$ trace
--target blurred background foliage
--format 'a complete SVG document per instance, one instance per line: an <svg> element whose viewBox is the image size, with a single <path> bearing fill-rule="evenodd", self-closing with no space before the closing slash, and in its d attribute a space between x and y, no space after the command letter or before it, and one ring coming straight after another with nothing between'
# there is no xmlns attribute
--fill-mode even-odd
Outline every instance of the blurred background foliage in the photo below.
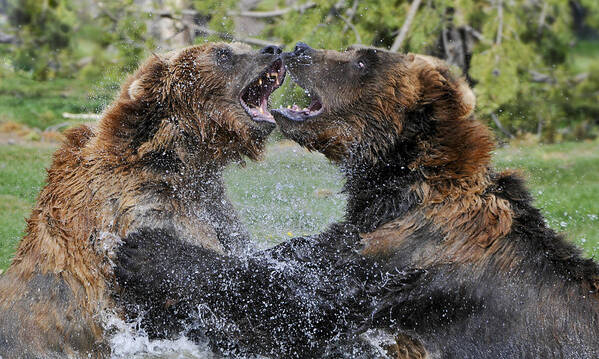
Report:
<svg viewBox="0 0 599 359"><path fill-rule="evenodd" d="M341 50L356 43L400 51L431 54L445 59L468 79L477 94L477 115L496 129L499 136L506 139L527 136L543 142L587 139L595 136L599 122L599 2L594 0L326 0L317 2L285 0L103 0L0 0L0 122L13 121L44 129L62 123L62 112L100 112L107 104L124 78L141 60L152 52L161 52L190 44L219 40L245 42L257 47L270 43L285 45L288 51L300 40L316 47ZM300 99L299 89L287 84L274 101L276 105Z"/></svg>

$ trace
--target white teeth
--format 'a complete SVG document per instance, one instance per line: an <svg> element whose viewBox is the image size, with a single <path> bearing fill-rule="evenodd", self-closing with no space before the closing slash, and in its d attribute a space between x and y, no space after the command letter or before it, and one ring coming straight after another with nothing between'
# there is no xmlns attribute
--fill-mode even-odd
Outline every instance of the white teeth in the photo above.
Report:
<svg viewBox="0 0 599 359"><path fill-rule="evenodd" d="M291 109L291 106L289 105L288 104L287 109Z"/></svg>
<svg viewBox="0 0 599 359"><path fill-rule="evenodd" d="M259 85L262 85L262 80L260 77L259 81Z"/></svg>
<svg viewBox="0 0 599 359"><path fill-rule="evenodd" d="M260 107L259 110L260 113L263 114L264 114L264 111L262 107Z"/></svg>

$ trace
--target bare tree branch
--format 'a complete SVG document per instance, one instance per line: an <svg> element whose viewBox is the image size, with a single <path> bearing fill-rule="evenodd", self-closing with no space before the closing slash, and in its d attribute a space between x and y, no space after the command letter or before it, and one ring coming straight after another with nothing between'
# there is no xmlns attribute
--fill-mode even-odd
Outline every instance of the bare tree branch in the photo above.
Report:
<svg viewBox="0 0 599 359"><path fill-rule="evenodd" d="M172 39L186 31L188 30L185 27L181 28L174 26L175 30L175 32L169 36L164 39L163 41L167 41L172 40Z"/></svg>
<svg viewBox="0 0 599 359"><path fill-rule="evenodd" d="M97 120L101 118L101 114L86 113L80 114L76 114L65 112L61 114L63 118L71 119L75 119L82 120L80 119L89 120ZM63 122L63 123L56 125L48 127L48 128L52 128L57 129L66 125L70 124L70 122Z"/></svg>
<svg viewBox="0 0 599 359"><path fill-rule="evenodd" d="M443 47L445 54L445 59L450 59L450 55L451 55L448 47L448 43L449 43L447 35L447 29L445 26L442 31L442 41Z"/></svg>
<svg viewBox="0 0 599 359"><path fill-rule="evenodd" d="M401 47L408 33L409 29L417 11L419 6L420 6L421 0L413 0L405 20L402 26L398 35L395 39L390 49L390 51L394 52L398 51Z"/></svg>
<svg viewBox="0 0 599 359"><path fill-rule="evenodd" d="M113 32L116 28L123 15L123 12L133 12L137 13L141 12L136 8L130 9L120 8L118 14L116 14L107 9L103 3L99 2L98 1L97 5L102 13L108 17L113 23ZM139 42L132 39L127 35L124 31L121 35L129 44L138 44ZM143 35L140 35L141 40L145 43L147 41L147 37ZM146 46L142 44L141 46Z"/></svg>
<svg viewBox="0 0 599 359"><path fill-rule="evenodd" d="M12 44L16 42L16 37L15 37L11 35L0 32L0 43L3 44Z"/></svg>
<svg viewBox="0 0 599 359"><path fill-rule="evenodd" d="M499 120L498 116L494 113L491 114L492 119L499 130L505 134L508 138L513 139L514 137L510 132L505 129Z"/></svg>
<svg viewBox="0 0 599 359"><path fill-rule="evenodd" d="M589 78L590 74L588 72L584 72L577 75L571 80L575 82L573 83L579 83L583 81L584 81Z"/></svg>
<svg viewBox="0 0 599 359"><path fill-rule="evenodd" d="M186 31L188 27L193 31L198 32L201 34L218 36L219 38L230 41L235 41L258 46L281 45L269 41L251 37L244 37L236 36L232 34L213 30L207 27L187 22L184 23L183 18L178 16L170 11L160 11L148 10L146 13L163 17L168 18L181 23L184 26L180 29L178 29L178 33ZM197 12L193 10L183 10L181 14L188 15L197 14Z"/></svg>
<svg viewBox="0 0 599 359"><path fill-rule="evenodd" d="M345 22L346 26L350 27L353 31L356 38L356 43L358 44L362 44L361 37L357 29L351 22L351 21L340 14L338 16Z"/></svg>
<svg viewBox="0 0 599 359"><path fill-rule="evenodd" d="M353 21L353 17L354 17L357 11L358 0L354 0L351 8L346 12L347 18L347 19L350 23ZM350 26L346 24L343 29L344 34Z"/></svg>
<svg viewBox="0 0 599 359"><path fill-rule="evenodd" d="M308 2L308 3L296 6L281 9L270 11L228 11L226 15L233 16L238 16L256 18L267 18L281 16L293 11L297 11L302 12L308 9L316 6L316 3Z"/></svg>
<svg viewBox="0 0 599 359"><path fill-rule="evenodd" d="M540 16L539 17L539 21L537 30L539 35L541 34L545 25L545 21L547 13L547 9L548 5L547 1L543 1L543 4Z"/></svg>
<svg viewBox="0 0 599 359"><path fill-rule="evenodd" d="M103 13L107 16L115 23L119 22L119 18L118 18L107 9L104 7L103 3L99 2L97 5Z"/></svg>
<svg viewBox="0 0 599 359"><path fill-rule="evenodd" d="M552 84L556 83L556 80L550 75L544 74L534 70L529 70L529 74L531 75L531 80L532 82L541 83L547 83Z"/></svg>
<svg viewBox="0 0 599 359"><path fill-rule="evenodd" d="M183 14L181 17L181 23L183 26L184 31L183 32L183 41L188 45L190 45L194 43L195 39L195 30L194 32L195 20L194 22L195 15L187 14Z"/></svg>
<svg viewBox="0 0 599 359"><path fill-rule="evenodd" d="M484 35L475 29L468 25L464 25L463 27L465 31L469 32L470 34L478 40L482 42L490 42L489 40L484 37Z"/></svg>
<svg viewBox="0 0 599 359"><path fill-rule="evenodd" d="M179 13L182 15L186 15L193 16L198 15L198 12L194 10L190 9L183 9L179 11L175 15L172 11L168 10L155 10L151 9L145 11L147 14L162 17L168 18L175 19Z"/></svg>
<svg viewBox="0 0 599 359"><path fill-rule="evenodd" d="M194 28L195 31L209 35L215 35L223 39L230 41L235 41L250 44L250 45L263 46L275 45L279 46L282 44L279 44L264 40L256 38L248 37L241 37L235 36L229 33L220 32L207 28L207 27L195 25Z"/></svg>

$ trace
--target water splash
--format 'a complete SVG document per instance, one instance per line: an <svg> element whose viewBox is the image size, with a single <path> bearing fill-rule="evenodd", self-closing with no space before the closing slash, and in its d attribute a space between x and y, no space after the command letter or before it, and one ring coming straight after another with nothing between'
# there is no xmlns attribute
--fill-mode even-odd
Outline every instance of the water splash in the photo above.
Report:
<svg viewBox="0 0 599 359"><path fill-rule="evenodd" d="M151 340L143 330L139 329L138 323L127 323L112 313L104 313L103 318L106 331L110 333L109 342L112 353L111 359L209 359L216 358L215 354L210 351L206 345L196 344L183 336L174 340Z"/></svg>

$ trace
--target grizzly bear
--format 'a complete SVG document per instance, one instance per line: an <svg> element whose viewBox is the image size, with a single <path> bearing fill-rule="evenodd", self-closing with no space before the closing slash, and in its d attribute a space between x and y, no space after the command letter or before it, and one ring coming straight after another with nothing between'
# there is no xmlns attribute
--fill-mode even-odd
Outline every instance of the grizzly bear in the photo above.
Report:
<svg viewBox="0 0 599 359"><path fill-rule="evenodd" d="M65 143L56 152L48 172L47 185L42 189L12 263L0 280L0 358L108 357L110 353L103 330L101 314L109 311L123 316L123 308L113 299L113 254L121 238L141 227L159 228L175 235L181 240L222 255L250 250L249 235L239 221L226 195L222 177L223 167L232 161L255 160L262 154L265 140L275 126L267 107L268 96L282 83L285 71L280 58L281 48L269 46L257 51L238 44L210 43L151 57L125 82L117 99L104 113L96 129L83 126L67 133Z"/></svg>
<svg viewBox="0 0 599 359"><path fill-rule="evenodd" d="M311 94L311 104L302 110L297 107L272 111L283 134L309 149L321 152L340 166L347 180L344 189L348 196L345 231L331 230L323 235L295 240L273 249L271 255L301 272L299 279L282 270L274 270L255 259L249 267L218 258L219 273L225 270L236 274L235 279L222 280L208 269L197 275L207 255L176 239L133 232L120 252L117 276L141 297L160 292L155 307L168 298L209 306L255 335L254 342L264 342L263 337L288 338L292 348L302 329L315 349L288 357L321 357L317 346L347 330L355 334L379 327L395 336L393 358L599 358L599 266L593 260L582 257L581 251L548 228L539 210L535 208L522 180L515 172L495 172L490 163L495 140L487 127L473 117L475 98L469 87L440 60L425 56L393 53L373 48L351 48L344 52L313 49L299 42L293 52L284 55L286 67L296 82ZM280 321L279 332L259 332L271 318ZM234 302L224 306L203 293L214 291ZM309 304L300 314L294 296L304 297ZM153 282L140 276L137 267L153 275ZM162 253L157 262L152 258L154 249ZM186 257L176 256L186 250ZM253 320L244 322L244 315Z"/></svg>
<svg viewBox="0 0 599 359"><path fill-rule="evenodd" d="M347 220L357 226L363 237L360 255L391 275L378 292L371 292L372 303L365 312L363 328L381 328L398 334L399 354L408 350L400 344L408 344L415 354L438 358L599 358L599 266L593 260L584 258L580 250L549 229L520 177L514 172L496 172L490 164L494 141L489 129L472 115L476 99L465 82L452 74L447 65L438 59L425 56L397 54L370 48L353 48L345 52L317 51L299 42L294 52L285 58L287 68L294 79L311 94L312 102L306 110L281 109L273 112L284 134L307 148L319 151L342 166L346 179L345 190L348 195ZM403 272L418 269L423 272L407 281Z"/></svg>

